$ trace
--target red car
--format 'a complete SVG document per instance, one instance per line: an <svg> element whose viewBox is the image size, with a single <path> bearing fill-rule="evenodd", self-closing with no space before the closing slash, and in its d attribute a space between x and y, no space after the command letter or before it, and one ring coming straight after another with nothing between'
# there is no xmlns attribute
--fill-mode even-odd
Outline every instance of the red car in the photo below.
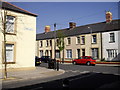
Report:
<svg viewBox="0 0 120 90"><path fill-rule="evenodd" d="M96 63L95 64L96 60L90 56L83 56L81 57L80 57L77 59L72 60L72 62L74 65L77 64L82 64L91 65L95 65Z"/></svg>

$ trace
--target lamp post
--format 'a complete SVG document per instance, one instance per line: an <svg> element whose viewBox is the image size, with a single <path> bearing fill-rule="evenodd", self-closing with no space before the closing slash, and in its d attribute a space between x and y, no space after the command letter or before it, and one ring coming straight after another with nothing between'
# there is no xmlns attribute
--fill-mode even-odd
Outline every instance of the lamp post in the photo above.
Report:
<svg viewBox="0 0 120 90"><path fill-rule="evenodd" d="M56 59L56 23L54 23L54 59Z"/></svg>
<svg viewBox="0 0 120 90"><path fill-rule="evenodd" d="M55 65L54 69L56 69L56 23L54 23L54 58L55 62L54 60L54 67Z"/></svg>
<svg viewBox="0 0 120 90"><path fill-rule="evenodd" d="M90 46L89 56L91 54L92 57L92 28L88 26L87 28L90 29L91 38L90 42L91 41L90 43L91 47ZM90 53L90 51L91 51L91 52Z"/></svg>

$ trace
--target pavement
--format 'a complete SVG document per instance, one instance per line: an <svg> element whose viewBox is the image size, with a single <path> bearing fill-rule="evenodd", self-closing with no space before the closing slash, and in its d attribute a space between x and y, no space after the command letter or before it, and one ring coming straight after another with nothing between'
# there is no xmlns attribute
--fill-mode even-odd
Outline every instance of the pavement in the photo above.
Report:
<svg viewBox="0 0 120 90"><path fill-rule="evenodd" d="M60 69L59 70L59 71L53 69L49 69L44 67L36 67L36 69L31 70L27 70L21 71L23 70L19 71L10 71L6 74L8 74L8 78L6 79L2 79L3 84L4 83L17 81L24 80L34 79L39 78L39 79L42 78L43 79L44 78L51 77L63 74L65 71Z"/></svg>
<svg viewBox="0 0 120 90"><path fill-rule="evenodd" d="M61 69L59 69L59 71L53 69L49 69L45 67L38 66L37 68L36 66L36 69L29 70L25 70L21 71L23 70L17 71L10 71L6 74L8 74L8 78L7 79L3 79L2 80L3 76L2 74L2 79L0 76L0 86L1 88L2 84L4 84L7 85L8 84L17 82L30 80L35 79L41 79L48 78L60 75L65 73L65 71ZM95 65L108 66L118 66L119 68L120 64L119 65L117 64L97 64ZM63 63L66 64L68 63ZM1 84L1 82L3 83Z"/></svg>

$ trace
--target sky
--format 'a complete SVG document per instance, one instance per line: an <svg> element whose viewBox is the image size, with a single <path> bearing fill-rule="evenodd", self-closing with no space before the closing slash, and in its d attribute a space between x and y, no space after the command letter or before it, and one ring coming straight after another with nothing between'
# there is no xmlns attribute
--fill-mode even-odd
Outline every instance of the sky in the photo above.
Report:
<svg viewBox="0 0 120 90"><path fill-rule="evenodd" d="M77 26L79 26L89 24L101 22L105 21L105 11L111 11L113 15L113 19L118 19L118 7L120 3L118 5L118 2L9 2L11 3L30 12L34 13L38 15L37 20L37 26L36 24L37 29L36 32L39 33L43 33L46 25L50 25L52 32L54 29L54 23L58 24L57 25L56 30L67 28L69 27L69 22L75 22Z"/></svg>

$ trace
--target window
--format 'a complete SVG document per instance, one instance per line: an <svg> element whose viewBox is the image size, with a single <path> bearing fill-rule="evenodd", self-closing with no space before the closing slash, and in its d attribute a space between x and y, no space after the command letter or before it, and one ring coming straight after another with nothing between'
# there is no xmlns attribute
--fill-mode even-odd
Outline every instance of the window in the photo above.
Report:
<svg viewBox="0 0 120 90"><path fill-rule="evenodd" d="M49 45L49 41L47 39L46 41L46 47L50 46Z"/></svg>
<svg viewBox="0 0 120 90"><path fill-rule="evenodd" d="M80 55L80 49L77 49L77 56L79 59Z"/></svg>
<svg viewBox="0 0 120 90"><path fill-rule="evenodd" d="M82 49L82 56L85 56L85 49Z"/></svg>
<svg viewBox="0 0 120 90"><path fill-rule="evenodd" d="M77 37L77 44L80 44L80 37Z"/></svg>
<svg viewBox="0 0 120 90"><path fill-rule="evenodd" d="M49 54L48 50L46 50L45 55L45 56L49 56Z"/></svg>
<svg viewBox="0 0 120 90"><path fill-rule="evenodd" d="M42 47L43 46L43 42L41 40L40 42L40 47Z"/></svg>
<svg viewBox="0 0 120 90"><path fill-rule="evenodd" d="M40 57L44 56L43 55L43 50L40 50Z"/></svg>
<svg viewBox="0 0 120 90"><path fill-rule="evenodd" d="M69 38L67 38L68 45L71 44L71 39Z"/></svg>
<svg viewBox="0 0 120 90"><path fill-rule="evenodd" d="M97 39L96 35L92 35L92 43L97 43Z"/></svg>
<svg viewBox="0 0 120 90"><path fill-rule="evenodd" d="M85 44L85 36L81 36L81 44Z"/></svg>
<svg viewBox="0 0 120 90"><path fill-rule="evenodd" d="M52 50L50 50L50 56L52 59Z"/></svg>
<svg viewBox="0 0 120 90"><path fill-rule="evenodd" d="M56 40L57 46L59 45L59 39Z"/></svg>
<svg viewBox="0 0 120 90"><path fill-rule="evenodd" d="M7 15L6 20L6 32L9 33L14 33L15 29L15 17L13 16Z"/></svg>
<svg viewBox="0 0 120 90"><path fill-rule="evenodd" d="M52 40L50 40L50 46L52 46Z"/></svg>
<svg viewBox="0 0 120 90"><path fill-rule="evenodd" d="M60 51L58 50L56 50L56 58L60 58Z"/></svg>
<svg viewBox="0 0 120 90"><path fill-rule="evenodd" d="M96 59L100 58L98 56L98 48L92 48L92 57Z"/></svg>
<svg viewBox="0 0 120 90"><path fill-rule="evenodd" d="M118 53L118 50L116 49L107 49L108 58L112 58L117 57Z"/></svg>
<svg viewBox="0 0 120 90"><path fill-rule="evenodd" d="M115 41L115 37L114 33L110 33L110 43L116 42Z"/></svg>
<svg viewBox="0 0 120 90"><path fill-rule="evenodd" d="M72 58L72 51L73 50L69 49L65 51L68 51L66 52L67 54L67 58Z"/></svg>
<svg viewBox="0 0 120 90"><path fill-rule="evenodd" d="M14 44L6 44L6 62L11 63L9 62L14 62Z"/></svg>

